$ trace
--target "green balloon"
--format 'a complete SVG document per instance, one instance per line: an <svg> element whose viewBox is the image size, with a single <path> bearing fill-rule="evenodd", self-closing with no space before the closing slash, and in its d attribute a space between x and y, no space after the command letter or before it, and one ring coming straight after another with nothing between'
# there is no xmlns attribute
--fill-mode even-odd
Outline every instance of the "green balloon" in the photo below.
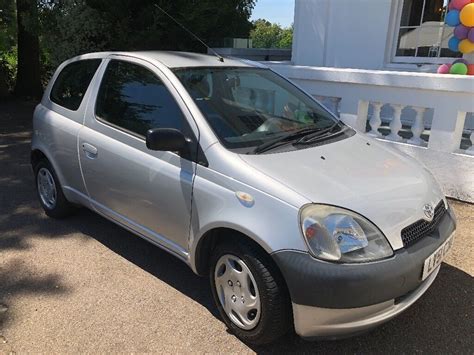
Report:
<svg viewBox="0 0 474 355"><path fill-rule="evenodd" d="M467 66L463 63L456 63L452 65L449 72L451 74L462 75L466 75L468 71L468 70Z"/></svg>

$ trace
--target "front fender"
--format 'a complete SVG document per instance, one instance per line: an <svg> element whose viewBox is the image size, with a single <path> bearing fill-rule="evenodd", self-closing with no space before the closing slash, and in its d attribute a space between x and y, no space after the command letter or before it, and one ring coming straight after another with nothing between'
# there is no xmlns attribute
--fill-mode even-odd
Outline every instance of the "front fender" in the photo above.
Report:
<svg viewBox="0 0 474 355"><path fill-rule="evenodd" d="M189 246L191 267L196 271L196 252L201 239L210 231L217 228L226 228L234 230L246 235L260 245L269 254L278 250L287 249L307 251L306 245L301 234L298 219L299 208L291 205L269 194L209 169L202 168L195 178L193 192L192 220ZM237 191L245 192L253 197L253 203L242 203L236 195Z"/></svg>

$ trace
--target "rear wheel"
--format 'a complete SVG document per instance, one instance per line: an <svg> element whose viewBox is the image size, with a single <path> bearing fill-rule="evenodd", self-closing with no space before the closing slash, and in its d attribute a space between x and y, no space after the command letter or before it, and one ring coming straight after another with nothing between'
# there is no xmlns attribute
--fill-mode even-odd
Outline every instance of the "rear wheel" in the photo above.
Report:
<svg viewBox="0 0 474 355"><path fill-rule="evenodd" d="M46 214L51 217L56 218L63 218L72 214L75 209L73 205L67 201L62 191L62 189L54 170L51 165L47 160L42 160L34 167L36 182L37 192L39 200Z"/></svg>
<svg viewBox="0 0 474 355"><path fill-rule="evenodd" d="M286 286L281 275L268 254L249 243L233 244L217 245L213 255L210 273L211 286L214 299L221 315L228 328L238 337L245 342L257 345L271 343L286 333L291 328L291 305Z"/></svg>

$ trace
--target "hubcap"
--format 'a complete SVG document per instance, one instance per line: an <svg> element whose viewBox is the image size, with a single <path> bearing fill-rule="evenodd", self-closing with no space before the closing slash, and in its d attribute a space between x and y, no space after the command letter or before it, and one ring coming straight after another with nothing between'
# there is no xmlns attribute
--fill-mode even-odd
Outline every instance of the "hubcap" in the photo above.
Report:
<svg viewBox="0 0 474 355"><path fill-rule="evenodd" d="M45 168L41 168L38 172L37 177L37 186L40 198L42 202L47 208L52 209L54 208L56 203L57 193L55 182L53 177L49 170Z"/></svg>
<svg viewBox="0 0 474 355"><path fill-rule="evenodd" d="M250 330L256 327L260 318L261 310L260 298L255 278L244 261L234 255L226 254L221 257L218 261L214 273L214 278L217 294L220 302L225 312L232 322L240 328L246 330Z"/></svg>

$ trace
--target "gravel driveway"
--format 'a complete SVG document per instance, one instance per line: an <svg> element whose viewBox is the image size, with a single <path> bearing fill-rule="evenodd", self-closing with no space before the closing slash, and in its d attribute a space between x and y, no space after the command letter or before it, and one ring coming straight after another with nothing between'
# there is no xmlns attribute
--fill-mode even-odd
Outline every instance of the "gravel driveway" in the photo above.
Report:
<svg viewBox="0 0 474 355"><path fill-rule="evenodd" d="M32 105L23 103L0 104L0 352L167 352L260 352L385 353L474 353L474 206L452 201L459 223L455 246L442 268L437 280L417 304L393 321L365 335L340 341L306 342L291 334L272 346L256 348L246 345L227 332L214 309L207 279L195 276L187 266L166 253L86 209L69 219L61 221L46 218L36 199L29 158Z"/></svg>

